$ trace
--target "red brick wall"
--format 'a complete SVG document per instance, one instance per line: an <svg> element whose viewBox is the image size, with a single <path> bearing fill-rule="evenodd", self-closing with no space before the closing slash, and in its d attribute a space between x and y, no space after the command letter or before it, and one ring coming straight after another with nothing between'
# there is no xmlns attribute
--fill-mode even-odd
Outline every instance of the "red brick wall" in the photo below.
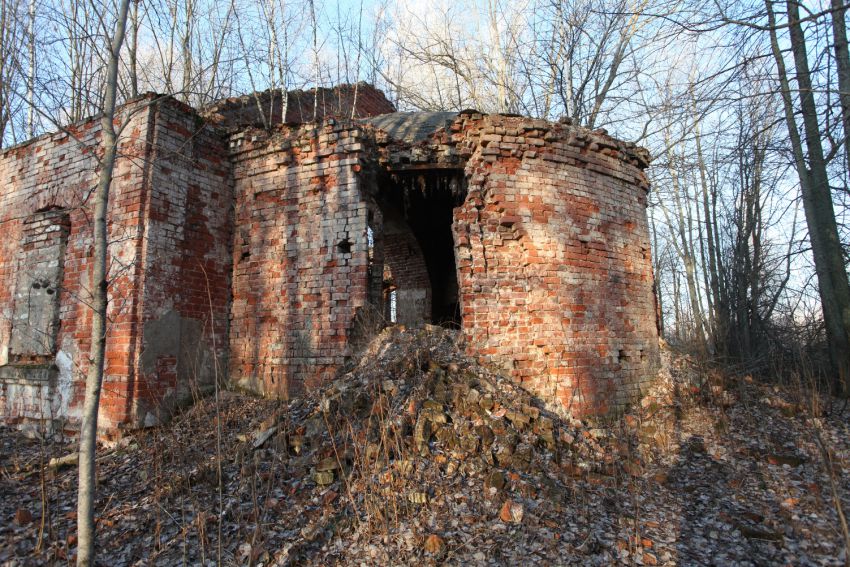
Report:
<svg viewBox="0 0 850 567"><path fill-rule="evenodd" d="M578 414L603 413L632 399L657 366L658 359L650 253L645 209L647 184L641 168L645 156L603 134L529 119L494 116L478 120L466 115L453 125L454 140L478 140L466 148L471 153L466 169L470 182L466 203L456 211L454 230L459 266L463 327L472 351L509 370L518 381L549 404Z"/></svg>
<svg viewBox="0 0 850 567"><path fill-rule="evenodd" d="M454 233L464 331L471 352L502 367L550 406L580 414L605 412L630 401L655 370L658 357L646 213L645 154L604 134L538 120L468 114L460 116L448 132L440 132L415 150L423 158L407 167L465 167L468 181L467 199L455 212ZM269 139L257 132L239 135L232 140L237 201L234 255L234 299L231 339L231 374L241 385L268 394L287 395L334 372L345 359L357 309L368 302L367 190L374 190L374 178L356 172L384 165L403 169L406 162L393 153L413 154L404 144L389 143L366 126L359 130L342 122L317 129L281 129ZM376 222L376 257L416 285L428 279L425 269L406 271L401 259L418 255L400 253L406 239L391 234L391 221ZM350 263L333 245L346 237L351 247ZM376 151L368 150L374 140L380 145Z"/></svg>
<svg viewBox="0 0 850 567"><path fill-rule="evenodd" d="M384 279L391 278L396 294L396 322L405 325L416 325L431 321L431 283L421 248L412 231L401 220L389 221L385 217L383 246L384 266ZM388 321L389 319L388 304L384 310Z"/></svg>
<svg viewBox="0 0 850 567"><path fill-rule="evenodd" d="M395 112L395 107L386 97L383 92L366 83L362 82L355 85L341 85L330 88L320 88L317 97L314 90L289 92L286 123L305 123L313 120L314 103L318 97L317 120L331 116L349 118L360 118Z"/></svg>
<svg viewBox="0 0 850 567"><path fill-rule="evenodd" d="M90 196L96 182L97 164L95 157L100 137L99 121L92 120L69 128L82 143L77 143L64 133L47 135L3 152L0 161L0 226L4 236L0 244L0 362L6 374L0 382L0 414L8 421L67 417L73 421L78 418L83 394L83 382L88 363L90 312L85 305L91 285L92 229L93 200ZM59 326L55 364L59 369L54 379L47 381L27 379L28 374L8 365L8 347L12 324L9 314L14 310L14 289L17 271L22 268L17 262L21 239L21 221L36 212L52 207L64 209L69 213L70 227L65 254L63 285L59 295ZM112 385L116 376L126 376L131 363L131 347L137 331L129 319L135 299L133 291L138 275L136 252L140 236L140 212L138 204L142 194L148 113L137 109L141 102L125 106L125 116L134 111L120 141L121 158L116 165L109 210L110 253L115 260L110 267L111 287L102 421L101 425L107 429L126 417L125 405L115 397L121 392Z"/></svg>
<svg viewBox="0 0 850 567"><path fill-rule="evenodd" d="M645 154L600 132L532 119L464 114L453 125L413 148L351 121L327 119L320 124L277 128L272 134L246 129L227 140L184 106L168 98L155 105L148 96L124 108L131 119L123 137L110 202L110 308L101 427L152 424L195 388L207 388L215 375L267 395L288 397L333 375L351 354L351 342L366 325L363 310L379 303L380 267L386 261L400 290L425 291L423 304L401 300L400 322L427 321L432 297L421 249L410 232L383 215L376 204L382 169L466 171L466 200L454 211L453 232L464 330L471 353L502 367L549 405L576 413L605 412L630 400L656 368L658 355L646 213ZM45 136L0 154L0 320L0 415L6 421L78 418L89 346L90 313L85 302L91 282L91 193L97 173L98 121L72 126L82 146L63 133ZM50 207L66 211L69 221L55 358L39 371L8 363L24 220ZM370 209L377 234L371 280L367 234Z"/></svg>
<svg viewBox="0 0 850 567"><path fill-rule="evenodd" d="M130 120L120 140L120 155L110 193L109 220L110 287L105 370L99 427L106 431L120 424L139 425L157 417L161 397L173 401L186 391L176 383L188 378L176 373L187 365L186 354L159 339L158 333L145 333L148 322L157 320L163 311L175 311L180 341L198 344L211 341L202 332L210 317L205 284L200 278L196 260L201 260L211 280L219 356L225 351L229 291L231 227L229 204L232 200L223 142L213 134L196 131L201 124L187 108L169 99L154 105L148 96L124 106L122 113ZM70 126L79 143L64 133L50 134L3 152L0 159L0 228L5 236L0 243L0 418L7 422L52 419L78 421L89 352L91 312L86 305L91 284L92 230L92 193L96 180L100 129L98 119ZM9 364L8 350L22 236L21 223L34 212L51 208L65 209L70 221L59 302L59 326L52 379L42 380L28 368ZM147 362L153 346L161 356Z"/></svg>
<svg viewBox="0 0 850 567"><path fill-rule="evenodd" d="M358 174L362 147L360 129L330 121L318 127L282 128L269 137L258 131L242 133L231 139L236 200L233 257L233 300L230 340L230 377L236 384L265 394L287 397L332 375L346 359L348 337L358 310L366 304L368 277L367 206L361 195Z"/></svg>
<svg viewBox="0 0 850 567"><path fill-rule="evenodd" d="M134 379L128 386L137 424L153 423L192 395L192 390L208 389L216 375L226 381L230 298L233 190L226 145L219 133L204 124L190 108L169 98L166 103L158 105L152 118L151 137L152 151L147 167L148 196L143 205L144 239L140 251L143 276L140 283L140 302L135 316L139 326L133 372Z"/></svg>

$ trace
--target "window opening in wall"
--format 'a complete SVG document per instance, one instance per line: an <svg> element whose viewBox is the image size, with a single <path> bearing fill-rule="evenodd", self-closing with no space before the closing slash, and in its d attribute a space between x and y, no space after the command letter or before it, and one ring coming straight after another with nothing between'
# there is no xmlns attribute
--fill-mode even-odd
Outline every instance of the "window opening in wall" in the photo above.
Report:
<svg viewBox="0 0 850 567"><path fill-rule="evenodd" d="M398 298L397 290L394 289L389 292L389 314L390 322L394 324L398 322L397 302Z"/></svg>

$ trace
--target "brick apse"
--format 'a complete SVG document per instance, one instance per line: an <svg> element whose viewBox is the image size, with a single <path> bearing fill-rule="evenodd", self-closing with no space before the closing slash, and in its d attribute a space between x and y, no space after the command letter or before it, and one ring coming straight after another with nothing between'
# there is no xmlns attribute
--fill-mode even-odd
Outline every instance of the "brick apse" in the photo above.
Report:
<svg viewBox="0 0 850 567"><path fill-rule="evenodd" d="M387 324L436 324L461 329L470 354L505 370L552 409L580 415L605 413L633 400L658 367L658 346L646 211L646 152L598 131L523 117L477 113L399 113L378 90L362 84L288 94L284 120L280 93L229 99L198 112L168 97L144 96L122 107L124 127L109 210L110 280L107 356L100 426L105 431L156 424L178 404L204 392L215 379L267 396L290 397L332 378L378 328ZM72 431L79 417L89 345L90 312L87 307L92 257L91 194L96 179L99 121L94 119L3 151L0 161L0 413L6 424L49 423Z"/></svg>

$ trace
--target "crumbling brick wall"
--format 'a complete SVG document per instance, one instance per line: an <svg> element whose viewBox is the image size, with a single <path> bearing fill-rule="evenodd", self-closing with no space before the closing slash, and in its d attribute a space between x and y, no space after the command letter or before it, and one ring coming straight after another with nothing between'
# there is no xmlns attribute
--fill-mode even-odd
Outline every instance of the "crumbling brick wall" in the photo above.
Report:
<svg viewBox="0 0 850 567"><path fill-rule="evenodd" d="M129 122L121 141L109 208L110 267L109 320L101 421L103 429L155 423L193 389L208 386L215 376L266 395L288 397L334 376L373 329L385 307L388 284L399 288L398 322L415 325L435 317L455 325L458 300L469 351L505 369L550 407L578 413L603 413L630 401L657 367L658 357L646 213L646 152L597 132L541 120L474 113L394 114L373 122L326 117L318 124L278 126L269 131L238 127L242 111L225 100L215 126L175 100L147 95L123 107ZM99 121L92 120L69 127L81 145L64 133L48 135L3 152L0 161L0 375L0 414L4 421L78 419L89 350L91 313L86 305L92 265L91 193L96 181ZM366 113L392 109L385 98L360 87L357 108ZM439 223L420 215L432 214L444 213Z"/></svg>
<svg viewBox="0 0 850 567"><path fill-rule="evenodd" d="M0 245L0 412L8 420L38 420L78 416L83 394L82 382L88 367L89 333L91 314L85 304L90 295L91 283L92 232L91 223L93 205L90 196L96 182L97 162L94 152L100 136L99 121L93 120L69 127L70 133L81 140L82 147L67 133L50 134L5 151L0 159L0 228L4 235ZM138 199L144 170L135 158L144 156L148 116L142 111L133 116L120 143L121 158L116 165L109 212L111 241L110 254L129 263L126 270L113 265L110 273L114 283L108 314L112 320L107 345L104 393L104 423L108 425L121 418L111 377L125 374L130 364L128 356L132 332L121 313L125 304L134 300L124 292L132 288L138 275L133 262L139 236L139 215L127 212ZM20 360L15 341L10 340L16 332L15 312L21 312L20 301L27 301L28 291L18 287L27 284L27 225L45 210L67 215L67 234L63 252L61 281L51 282L57 293L52 294L59 319L55 337L40 355L41 360Z"/></svg>
<svg viewBox="0 0 850 567"><path fill-rule="evenodd" d="M146 172L147 196L141 210L144 234L139 253L140 261L139 304L133 317L140 327L136 338L133 374L135 380L129 382L127 395L134 405L131 413L138 423L153 424L193 394L210 386L215 377L226 380L230 299L233 191L226 145L220 133L210 128L187 106L169 98L166 103L157 105L152 112L149 131L150 147Z"/></svg>
<svg viewBox="0 0 850 567"><path fill-rule="evenodd" d="M267 395L290 396L333 375L346 359L349 335L359 309L366 305L369 273L368 207L361 193L358 174L362 149L360 129L354 124L329 120L318 126L282 127L270 136L256 130L238 134L230 140L236 200L233 269L233 300L230 342L230 377L238 385Z"/></svg>
<svg viewBox="0 0 850 567"><path fill-rule="evenodd" d="M106 356L99 426L108 431L121 424L138 425L157 419L163 399L175 399L186 390L176 387L174 370L182 365L180 349L158 345L149 325L166 310L179 315L169 322L197 329L193 350L211 350L209 332L203 325L214 312L219 358L226 348L230 266L231 194L223 142L218 136L198 131L205 127L186 107L168 98L156 104L150 94L123 106L121 119L129 120L120 140L109 206L109 299ZM80 417L90 342L91 313L87 305L91 290L93 190L97 181L100 122L96 118L4 151L0 158L0 227L5 237L0 243L0 415L6 423L34 421L70 422L70 428ZM48 307L56 309L55 333L28 359L12 338L16 332L15 313L22 314L21 301L30 301L32 294L21 286L36 284L28 274L33 271L27 249L33 247L31 226L48 217L56 228L43 234L44 239L62 234L62 245L43 243L34 247L46 255L61 250L62 271L38 290L52 290L56 301ZM212 310L201 270L188 262L200 260L211 282ZM145 357L158 348L159 355L150 366ZM203 252L200 242L216 241Z"/></svg>
<svg viewBox="0 0 850 567"><path fill-rule="evenodd" d="M452 126L453 138L469 143L466 170L470 182L466 202L457 212L454 228L458 258L464 330L472 350L508 370L522 384L545 401L576 414L604 413L633 399L658 366L658 350L647 221L645 212L648 183L642 171L647 155L604 134L572 126L522 118L464 115Z"/></svg>
<svg viewBox="0 0 850 567"><path fill-rule="evenodd" d="M605 412L630 401L656 368L658 356L646 214L645 153L600 133L540 120L469 113L459 116L451 126L416 144L399 143L367 125L331 120L320 127L280 128L270 137L256 133L242 133L231 139L237 199L234 257L234 298L231 340L231 375L244 386L268 394L288 395L331 375L344 361L357 325L357 311L375 301L366 236L370 206L374 213L375 171L423 171L429 168L465 170L467 197L454 214L453 228L464 332L471 352L503 367L548 405L578 414ZM391 267L394 248L404 247L404 239L390 235L385 217L378 225L376 256Z"/></svg>
<svg viewBox="0 0 850 567"><path fill-rule="evenodd" d="M279 89L224 99L215 103L204 109L204 114L208 120L221 126L232 128L274 126L282 124L297 125L316 121L320 122L327 117L337 117L345 119L366 117L395 112L395 108L382 91L364 82L354 84L343 84L328 88L289 91L284 101L283 94ZM282 119L283 102L286 102L286 118Z"/></svg>

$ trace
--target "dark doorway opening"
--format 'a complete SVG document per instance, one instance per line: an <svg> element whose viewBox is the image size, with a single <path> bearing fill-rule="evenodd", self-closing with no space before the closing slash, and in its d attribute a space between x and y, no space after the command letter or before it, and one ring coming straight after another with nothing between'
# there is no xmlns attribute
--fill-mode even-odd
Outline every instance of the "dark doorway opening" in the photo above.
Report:
<svg viewBox="0 0 850 567"><path fill-rule="evenodd" d="M454 242L452 233L453 209L462 203L466 195L466 181L462 171L453 169L436 170L397 171L380 180L377 201L383 220L383 301L385 317L388 321L409 324L420 322L459 328L461 323Z"/></svg>

